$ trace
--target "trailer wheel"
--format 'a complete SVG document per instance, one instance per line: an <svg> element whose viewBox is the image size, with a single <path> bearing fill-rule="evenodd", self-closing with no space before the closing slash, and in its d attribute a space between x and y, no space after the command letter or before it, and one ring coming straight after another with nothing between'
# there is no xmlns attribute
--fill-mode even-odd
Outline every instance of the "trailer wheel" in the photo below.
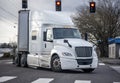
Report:
<svg viewBox="0 0 120 83"><path fill-rule="evenodd" d="M25 53L24 52L21 56L21 66L23 67L27 67L28 66L27 63L27 54Z"/></svg>
<svg viewBox="0 0 120 83"><path fill-rule="evenodd" d="M60 58L56 55L52 57L51 62L51 69L56 72L58 72L62 71L61 66Z"/></svg>
<svg viewBox="0 0 120 83"><path fill-rule="evenodd" d="M84 72L89 73L93 72L95 70L93 69L82 69Z"/></svg>
<svg viewBox="0 0 120 83"><path fill-rule="evenodd" d="M21 66L20 62L21 58L21 56L22 55L18 54L17 55L15 58L15 65L17 66Z"/></svg>

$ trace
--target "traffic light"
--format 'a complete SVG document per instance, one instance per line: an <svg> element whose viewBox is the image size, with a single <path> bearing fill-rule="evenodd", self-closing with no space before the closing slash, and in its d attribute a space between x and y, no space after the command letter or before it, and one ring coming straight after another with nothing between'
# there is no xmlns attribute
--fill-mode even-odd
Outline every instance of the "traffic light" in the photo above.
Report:
<svg viewBox="0 0 120 83"><path fill-rule="evenodd" d="M95 2L90 2L90 13L95 13L96 9Z"/></svg>
<svg viewBox="0 0 120 83"><path fill-rule="evenodd" d="M27 8L27 0L22 0L22 8Z"/></svg>
<svg viewBox="0 0 120 83"><path fill-rule="evenodd" d="M55 0L56 10L57 11L61 11L61 0L57 0L56 2Z"/></svg>

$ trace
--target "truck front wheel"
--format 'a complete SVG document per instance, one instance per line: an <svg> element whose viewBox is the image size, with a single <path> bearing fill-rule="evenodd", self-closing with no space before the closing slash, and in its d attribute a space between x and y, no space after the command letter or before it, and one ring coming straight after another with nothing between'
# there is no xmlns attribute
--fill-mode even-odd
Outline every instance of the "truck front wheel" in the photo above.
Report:
<svg viewBox="0 0 120 83"><path fill-rule="evenodd" d="M25 53L24 52L21 56L21 66L23 67L27 67L28 66L27 63L27 54Z"/></svg>
<svg viewBox="0 0 120 83"><path fill-rule="evenodd" d="M61 66L60 58L56 55L52 57L51 62L51 69L56 72L58 72L62 71Z"/></svg>

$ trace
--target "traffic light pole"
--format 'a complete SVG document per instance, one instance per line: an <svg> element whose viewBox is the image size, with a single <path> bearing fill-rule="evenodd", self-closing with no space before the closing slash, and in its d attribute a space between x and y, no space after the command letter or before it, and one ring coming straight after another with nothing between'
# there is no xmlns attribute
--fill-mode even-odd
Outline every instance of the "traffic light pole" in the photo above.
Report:
<svg viewBox="0 0 120 83"><path fill-rule="evenodd" d="M85 32L85 40L88 41L88 34L89 33Z"/></svg>

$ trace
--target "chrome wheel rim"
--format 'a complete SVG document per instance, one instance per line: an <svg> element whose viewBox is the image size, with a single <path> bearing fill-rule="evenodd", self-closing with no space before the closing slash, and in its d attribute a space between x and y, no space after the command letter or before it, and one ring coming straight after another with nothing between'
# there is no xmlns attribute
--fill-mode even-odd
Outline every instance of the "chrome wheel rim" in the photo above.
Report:
<svg viewBox="0 0 120 83"><path fill-rule="evenodd" d="M60 60L59 59L55 59L53 62L53 66L55 69L59 69L61 65Z"/></svg>

